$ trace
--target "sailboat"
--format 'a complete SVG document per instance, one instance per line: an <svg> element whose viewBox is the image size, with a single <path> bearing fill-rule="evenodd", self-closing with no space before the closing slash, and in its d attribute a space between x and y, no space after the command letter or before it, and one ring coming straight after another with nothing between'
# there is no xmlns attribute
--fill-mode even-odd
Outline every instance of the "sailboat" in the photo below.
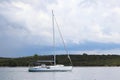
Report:
<svg viewBox="0 0 120 80"><path fill-rule="evenodd" d="M52 9L52 18L53 32L53 50L54 56L53 60L44 60L40 61L40 60L36 62L40 63L45 62L43 63L50 62L54 64L52 65L48 65L42 64L38 66L31 67L27 70L30 72L61 72L72 71L72 62L67 49L66 50L66 46L61 33L58 25L58 29L60 36L61 36L64 47L65 50L68 56L69 61L71 65L67 66L66 66L62 64L57 64L56 61L55 48L55 25L54 27L55 17Z"/></svg>

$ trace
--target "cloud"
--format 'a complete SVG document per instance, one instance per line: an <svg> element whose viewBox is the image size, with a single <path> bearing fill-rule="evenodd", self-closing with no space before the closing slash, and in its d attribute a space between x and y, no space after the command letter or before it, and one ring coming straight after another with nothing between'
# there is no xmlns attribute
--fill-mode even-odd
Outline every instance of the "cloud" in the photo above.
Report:
<svg viewBox="0 0 120 80"><path fill-rule="evenodd" d="M120 33L119 28L120 22L119 17L120 19L120 5L119 0L110 0L112 1L106 0L78 0L66 0L62 1L58 0L45 0L47 1L41 0L3 0L5 1L0 1L0 43L4 47L0 48L0 51L4 53L4 52L6 48L11 50L5 53L11 52L12 54L14 47L16 50L16 52L20 49L24 47L33 46L45 47L52 46L52 30L51 11L53 8L58 23L59 25L65 41L67 45L73 44L78 45L84 44L88 42L105 43L109 43L120 44ZM57 31L58 31L56 27L55 32L56 30L56 46L59 47L61 46L61 42L60 37Z"/></svg>

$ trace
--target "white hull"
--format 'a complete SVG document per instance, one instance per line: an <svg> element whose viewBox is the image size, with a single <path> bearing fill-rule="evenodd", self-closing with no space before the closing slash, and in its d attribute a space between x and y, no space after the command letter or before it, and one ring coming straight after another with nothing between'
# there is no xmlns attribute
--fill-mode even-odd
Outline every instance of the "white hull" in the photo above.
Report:
<svg viewBox="0 0 120 80"><path fill-rule="evenodd" d="M55 65L56 66L51 66L41 67L43 66L31 67L29 68L29 72L62 72L71 71L72 70L72 66L67 66Z"/></svg>

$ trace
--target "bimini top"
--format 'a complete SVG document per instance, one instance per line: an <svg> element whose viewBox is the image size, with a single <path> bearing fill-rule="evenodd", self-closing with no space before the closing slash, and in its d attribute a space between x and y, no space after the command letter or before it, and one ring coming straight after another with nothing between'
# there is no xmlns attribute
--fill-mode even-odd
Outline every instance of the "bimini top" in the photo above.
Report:
<svg viewBox="0 0 120 80"><path fill-rule="evenodd" d="M38 60L37 62L39 63L44 62L55 62L52 60Z"/></svg>

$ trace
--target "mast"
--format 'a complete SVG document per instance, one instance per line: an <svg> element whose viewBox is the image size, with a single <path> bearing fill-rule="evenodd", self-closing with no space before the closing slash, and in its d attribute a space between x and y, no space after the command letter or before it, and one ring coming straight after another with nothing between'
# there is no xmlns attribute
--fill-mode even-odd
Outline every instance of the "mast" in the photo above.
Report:
<svg viewBox="0 0 120 80"><path fill-rule="evenodd" d="M54 60L54 65L56 65L56 61L55 48L55 33L54 20L54 14L52 9L52 20L53 32L53 48Z"/></svg>

